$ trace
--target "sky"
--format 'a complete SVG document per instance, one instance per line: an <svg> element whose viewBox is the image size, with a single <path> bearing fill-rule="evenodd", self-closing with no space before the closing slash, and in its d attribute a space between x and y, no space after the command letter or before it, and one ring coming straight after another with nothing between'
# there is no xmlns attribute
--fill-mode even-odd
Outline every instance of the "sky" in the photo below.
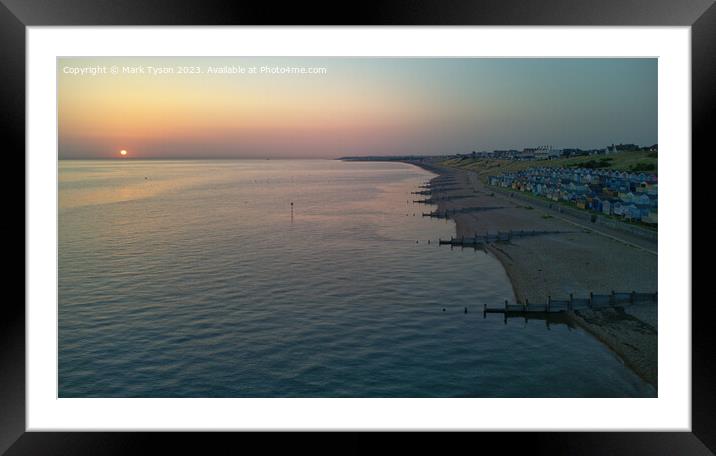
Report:
<svg viewBox="0 0 716 456"><path fill-rule="evenodd" d="M281 58L197 57L102 57L57 59L58 82L58 158L119 158L121 149L127 151L126 158L330 158L365 155L442 155L551 145L556 148L596 148L618 143L657 144L657 59L614 59L356 58L330 57Z"/></svg>

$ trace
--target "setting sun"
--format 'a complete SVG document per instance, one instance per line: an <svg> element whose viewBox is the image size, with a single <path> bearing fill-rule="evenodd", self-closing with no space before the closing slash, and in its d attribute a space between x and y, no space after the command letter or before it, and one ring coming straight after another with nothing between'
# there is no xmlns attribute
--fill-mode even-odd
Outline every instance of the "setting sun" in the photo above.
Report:
<svg viewBox="0 0 716 456"><path fill-rule="evenodd" d="M121 156L125 156L127 155L127 151L125 150L121 150L120 153Z"/></svg>

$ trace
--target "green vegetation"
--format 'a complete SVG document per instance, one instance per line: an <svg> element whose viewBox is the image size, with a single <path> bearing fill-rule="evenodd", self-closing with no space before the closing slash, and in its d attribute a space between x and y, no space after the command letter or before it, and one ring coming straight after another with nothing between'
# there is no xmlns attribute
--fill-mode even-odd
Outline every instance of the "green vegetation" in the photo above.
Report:
<svg viewBox="0 0 716 456"><path fill-rule="evenodd" d="M658 153L646 151L625 151L606 156L584 156L564 158L549 160L521 160L475 159L466 157L446 160L441 163L442 165L474 171L482 178L507 172L514 172L533 167L585 167L595 169L608 169L633 172L658 172Z"/></svg>
<svg viewBox="0 0 716 456"><path fill-rule="evenodd" d="M636 163L638 164L631 165L629 168L630 171L635 172L652 172L656 170L656 166L652 163Z"/></svg>
<svg viewBox="0 0 716 456"><path fill-rule="evenodd" d="M596 160L590 160L582 163L572 164L571 163L570 167L579 168L598 169L602 169L609 168L614 159L610 157L603 157Z"/></svg>

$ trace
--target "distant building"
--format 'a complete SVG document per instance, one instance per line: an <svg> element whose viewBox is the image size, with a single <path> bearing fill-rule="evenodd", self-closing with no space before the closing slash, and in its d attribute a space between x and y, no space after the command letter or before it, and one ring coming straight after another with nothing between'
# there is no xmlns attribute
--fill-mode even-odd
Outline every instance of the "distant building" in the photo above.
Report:
<svg viewBox="0 0 716 456"><path fill-rule="evenodd" d="M621 143L615 146L614 147L619 151L630 151L639 150L640 148L638 145L634 144L621 144Z"/></svg>
<svg viewBox="0 0 716 456"><path fill-rule="evenodd" d="M536 159L541 160L556 158L559 158L562 154L562 149L555 149L551 146L541 146L533 150L534 155Z"/></svg>

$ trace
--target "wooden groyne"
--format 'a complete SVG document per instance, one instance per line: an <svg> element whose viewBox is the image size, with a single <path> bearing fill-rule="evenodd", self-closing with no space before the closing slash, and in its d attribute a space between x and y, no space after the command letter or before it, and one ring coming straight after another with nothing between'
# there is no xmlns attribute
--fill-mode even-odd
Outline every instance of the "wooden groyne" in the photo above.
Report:
<svg viewBox="0 0 716 456"><path fill-rule="evenodd" d="M435 192L443 192L458 191L463 190L463 188L459 186L430 186L426 187L420 187L422 188L431 190Z"/></svg>
<svg viewBox="0 0 716 456"><path fill-rule="evenodd" d="M432 182L421 185L420 188L429 189L459 189L463 187L457 182L453 181L447 181L445 182Z"/></svg>
<svg viewBox="0 0 716 456"><path fill-rule="evenodd" d="M452 195L436 197L434 195L431 199L431 200L436 201L446 201L463 199L467 198L471 198L475 196L474 193L473 194L461 195Z"/></svg>
<svg viewBox="0 0 716 456"><path fill-rule="evenodd" d="M461 187L455 182L445 182L443 183L430 183L424 184L419 186L419 188L428 189L460 189Z"/></svg>
<svg viewBox="0 0 716 456"><path fill-rule="evenodd" d="M419 200L413 200L413 203L430 204L436 204L440 201L447 201L456 200L474 197L474 193L473 195L454 195L437 197L433 196L430 198Z"/></svg>
<svg viewBox="0 0 716 456"><path fill-rule="evenodd" d="M502 209L505 207L503 206L492 206L488 207L483 206L479 207L471 207L455 209L448 209L441 211L435 211L427 213L422 214L423 217L444 218L450 218L450 216L458 214L478 212L491 210Z"/></svg>
<svg viewBox="0 0 716 456"><path fill-rule="evenodd" d="M492 242L508 242L514 238L533 236L543 235L572 233L572 231L554 231L522 230L509 230L511 231L492 233L487 232L483 235L476 234L472 237L452 237L448 240L439 239L439 245L464 246L471 246L486 244Z"/></svg>
<svg viewBox="0 0 716 456"><path fill-rule="evenodd" d="M507 299L502 306L489 307L487 303L483 305L483 316L492 313L515 315L543 314L558 313L583 309L595 309L613 307L621 307L632 304L641 303L658 303L658 292L617 292L613 291L609 294L596 294L591 291L589 297L575 297L571 293L567 299L553 299L550 295L546 303L532 303L526 299L524 303L510 304Z"/></svg>

